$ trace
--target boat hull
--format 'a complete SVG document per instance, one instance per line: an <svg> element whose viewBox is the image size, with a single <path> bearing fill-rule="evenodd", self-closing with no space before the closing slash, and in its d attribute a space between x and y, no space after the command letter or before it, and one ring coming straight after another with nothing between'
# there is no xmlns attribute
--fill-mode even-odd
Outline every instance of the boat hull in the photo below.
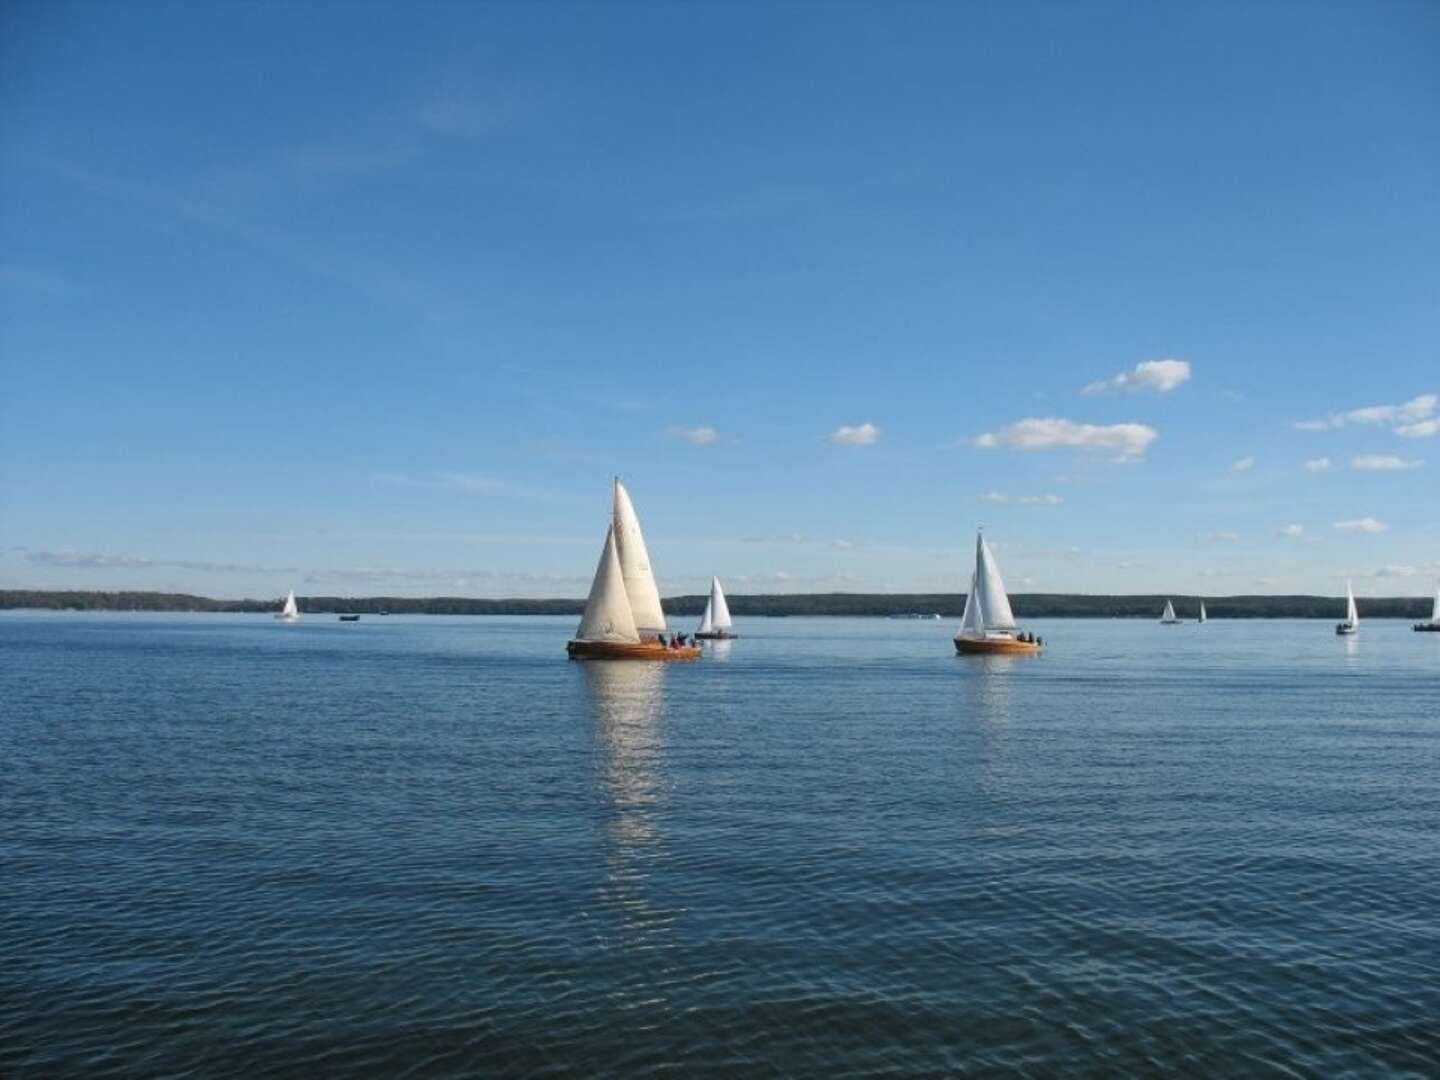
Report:
<svg viewBox="0 0 1440 1080"><path fill-rule="evenodd" d="M679 661L700 659L702 652L698 646L687 646L680 648L670 648L653 641L645 641L638 643L618 643L571 640L567 644L567 656L574 660L624 660Z"/></svg>
<svg viewBox="0 0 1440 1080"><path fill-rule="evenodd" d="M720 631L722 632L696 633L691 636L698 640L732 640L738 637L736 633Z"/></svg>
<svg viewBox="0 0 1440 1080"><path fill-rule="evenodd" d="M1334 629L1337 636L1351 636L1358 633L1358 627L1341 624Z"/></svg>
<svg viewBox="0 0 1440 1080"><path fill-rule="evenodd" d="M986 639L957 637L953 641L958 654L1038 654L1042 648L1040 644L1004 638Z"/></svg>
<svg viewBox="0 0 1440 1080"><path fill-rule="evenodd" d="M1421 623L1413 625L1412 630L1416 632L1440 632L1440 622L1433 622L1431 623Z"/></svg>

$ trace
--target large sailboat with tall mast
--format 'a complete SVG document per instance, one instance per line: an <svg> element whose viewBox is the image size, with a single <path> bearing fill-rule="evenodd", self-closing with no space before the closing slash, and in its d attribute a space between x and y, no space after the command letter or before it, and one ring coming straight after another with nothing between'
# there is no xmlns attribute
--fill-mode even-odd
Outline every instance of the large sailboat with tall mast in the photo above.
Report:
<svg viewBox="0 0 1440 1080"><path fill-rule="evenodd" d="M1428 621L1414 624L1412 630L1419 632L1440 632L1440 584L1437 584L1435 596L1433 603L1431 616Z"/></svg>
<svg viewBox="0 0 1440 1080"><path fill-rule="evenodd" d="M699 625L693 636L697 639L724 640L732 639L737 636L733 631L731 618L726 599L717 577L712 577L712 587Z"/></svg>
<svg viewBox="0 0 1440 1080"><path fill-rule="evenodd" d="M665 618L638 517L626 486L617 477L614 482L612 518L582 619L573 639L567 643L567 654L573 659L616 659L687 660L700 658L699 646L671 647L660 639L666 631Z"/></svg>
<svg viewBox="0 0 1440 1080"><path fill-rule="evenodd" d="M998 567L981 533L977 532L975 563L959 632L953 641L958 654L1025 654L1038 653L1042 647L1039 639L1018 629Z"/></svg>
<svg viewBox="0 0 1440 1080"><path fill-rule="evenodd" d="M1348 636L1358 633L1359 616L1351 581L1347 578L1346 599L1346 616L1335 628L1335 634L1342 636Z"/></svg>

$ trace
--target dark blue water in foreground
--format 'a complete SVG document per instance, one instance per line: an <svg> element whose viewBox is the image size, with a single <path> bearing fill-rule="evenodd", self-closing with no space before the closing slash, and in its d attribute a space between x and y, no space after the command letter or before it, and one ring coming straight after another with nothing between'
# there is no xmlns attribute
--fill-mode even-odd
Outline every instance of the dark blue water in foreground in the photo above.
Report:
<svg viewBox="0 0 1440 1080"><path fill-rule="evenodd" d="M577 665L562 656L574 620L367 617L354 626L316 615L291 628L254 616L0 615L0 1073L6 1076L655 1075L907 1076L945 1073L1330 1075L1440 1072L1440 637L1373 620L1350 642L1322 622L1212 622L1205 627L1093 621L1038 624L1054 648L1041 659L954 658L950 624L864 620L749 620L729 651L697 665Z"/></svg>

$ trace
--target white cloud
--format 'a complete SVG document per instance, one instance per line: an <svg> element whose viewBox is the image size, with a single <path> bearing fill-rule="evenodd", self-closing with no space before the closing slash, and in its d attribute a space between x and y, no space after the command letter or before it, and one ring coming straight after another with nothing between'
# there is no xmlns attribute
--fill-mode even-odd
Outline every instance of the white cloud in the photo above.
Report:
<svg viewBox="0 0 1440 1080"><path fill-rule="evenodd" d="M1304 465L1305 470L1312 472L1317 472L1329 470L1332 463L1330 458L1326 457L1321 457L1307 460Z"/></svg>
<svg viewBox="0 0 1440 1080"><path fill-rule="evenodd" d="M1256 460L1252 457L1246 457L1237 460L1231 464L1231 471L1242 472L1252 469Z"/></svg>
<svg viewBox="0 0 1440 1080"><path fill-rule="evenodd" d="M442 471L422 476L416 476L392 471L377 474L376 479L382 482L408 487L455 491L474 495L535 497L538 492L482 474L453 471Z"/></svg>
<svg viewBox="0 0 1440 1080"><path fill-rule="evenodd" d="M1118 460L1130 461L1142 458L1150 445L1158 436L1158 432L1146 425L1133 423L1106 425L1083 424L1060 418L1025 418L998 431L984 433L973 440L973 445L982 448L1008 447L1024 451L1048 449L1059 447L1076 447L1087 450L1116 451Z"/></svg>
<svg viewBox="0 0 1440 1080"><path fill-rule="evenodd" d="M826 437L826 441L834 445L839 445L855 447L862 447L874 445L880 436L880 429L872 423L866 422L858 425L843 425L837 428Z"/></svg>
<svg viewBox="0 0 1440 1080"><path fill-rule="evenodd" d="M1371 576L1378 577L1408 577L1415 576L1421 572L1418 567L1407 565L1386 565L1375 570Z"/></svg>
<svg viewBox="0 0 1440 1080"><path fill-rule="evenodd" d="M1233 531L1225 530L1221 530L1210 533L1209 538L1214 541L1231 542L1239 540L1239 534Z"/></svg>
<svg viewBox="0 0 1440 1080"><path fill-rule="evenodd" d="M855 548L855 543L847 539L840 538L836 538L831 541L830 547L839 550L849 550Z"/></svg>
<svg viewBox="0 0 1440 1080"><path fill-rule="evenodd" d="M1367 517L1334 522L1332 528L1339 530L1356 531L1371 533L1377 533L1385 531L1388 527L1386 524L1372 517Z"/></svg>
<svg viewBox="0 0 1440 1080"><path fill-rule="evenodd" d="M1401 425L1394 428L1396 433L1413 437L1422 437L1440 432L1440 423L1434 426L1426 422L1440 405L1440 395L1428 392L1399 405L1381 405L1358 408L1341 413L1335 413L1323 418L1300 421L1292 424L1293 429L1307 431L1336 429L1350 424L1369 425Z"/></svg>
<svg viewBox="0 0 1440 1080"><path fill-rule="evenodd" d="M1187 361L1172 359L1162 359L1140 362L1130 371L1118 374L1110 379L1089 383L1080 392L1087 395L1101 394L1107 392L1152 390L1159 393L1169 393L1184 384L1191 377L1191 366Z"/></svg>
<svg viewBox="0 0 1440 1080"><path fill-rule="evenodd" d="M1402 471L1420 467L1423 463L1418 460L1406 460L1394 455L1365 455L1356 457L1351 460L1351 468L1360 471Z"/></svg>
<svg viewBox="0 0 1440 1080"><path fill-rule="evenodd" d="M1304 529L1302 525L1296 524L1288 524L1278 529L1278 535L1286 538L1295 539L1301 538L1304 534Z"/></svg>
<svg viewBox="0 0 1440 1080"><path fill-rule="evenodd" d="M668 431L669 438L682 440L696 446L704 446L711 445L717 442L719 438L719 432L712 426L698 426L691 428L673 427Z"/></svg>
<svg viewBox="0 0 1440 1080"><path fill-rule="evenodd" d="M990 491L980 497L985 501L999 503L1008 503L1013 502L1021 504L1038 505L1061 505L1064 501L1063 497L1053 494L1013 496L997 491Z"/></svg>
<svg viewBox="0 0 1440 1080"><path fill-rule="evenodd" d="M1395 428L1395 433L1403 437L1412 438L1422 438L1440 435L1440 418L1432 418L1411 423Z"/></svg>

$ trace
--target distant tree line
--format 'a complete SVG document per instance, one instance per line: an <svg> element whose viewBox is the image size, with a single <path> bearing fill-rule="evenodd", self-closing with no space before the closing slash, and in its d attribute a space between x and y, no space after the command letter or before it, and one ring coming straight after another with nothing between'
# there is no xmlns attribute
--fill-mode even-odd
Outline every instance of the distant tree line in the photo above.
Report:
<svg viewBox="0 0 1440 1080"><path fill-rule="evenodd" d="M964 610L965 594L828 593L824 594L736 595L728 598L732 613L738 616L897 616L937 614L958 620ZM180 593L17 590L0 590L0 609L261 613L278 611L282 600L220 600ZM505 599L312 596L297 598L301 613L469 615L580 615L585 605L583 599ZM1166 598L1171 599L1180 618L1195 619L1201 597L1173 595L1096 595L1025 593L1010 596L1016 616L1034 618L1159 618ZM1344 598L1301 595L1203 597L1210 618L1295 618L1340 619L1344 609ZM1430 597L1360 598L1361 618L1428 618L1431 608ZM670 597L663 602L667 613L676 616L700 616L706 595Z"/></svg>

